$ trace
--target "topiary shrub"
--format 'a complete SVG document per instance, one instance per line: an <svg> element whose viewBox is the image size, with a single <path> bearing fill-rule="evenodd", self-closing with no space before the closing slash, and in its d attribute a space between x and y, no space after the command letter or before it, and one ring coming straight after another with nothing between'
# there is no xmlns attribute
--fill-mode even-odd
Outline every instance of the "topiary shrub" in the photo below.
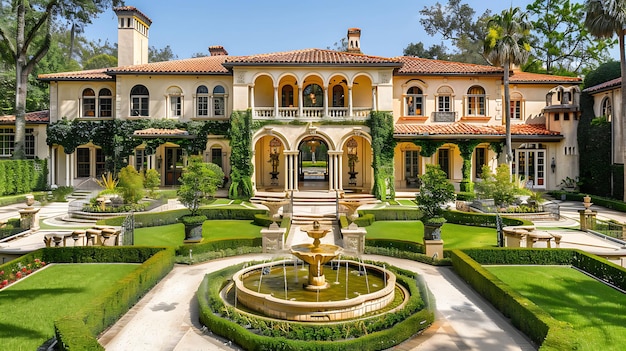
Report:
<svg viewBox="0 0 626 351"><path fill-rule="evenodd" d="M125 203L136 204L144 197L145 191L143 183L143 177L131 164L121 169L118 178L119 180L118 185L119 191L124 200Z"/></svg>

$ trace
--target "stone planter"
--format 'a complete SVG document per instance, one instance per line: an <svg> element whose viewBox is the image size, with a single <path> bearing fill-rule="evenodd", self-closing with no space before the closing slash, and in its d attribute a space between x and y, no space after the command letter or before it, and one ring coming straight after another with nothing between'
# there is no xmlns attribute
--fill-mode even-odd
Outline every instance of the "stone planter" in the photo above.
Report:
<svg viewBox="0 0 626 351"><path fill-rule="evenodd" d="M437 223L439 222L433 223L424 222L424 240L441 240L441 227L444 223L445 222Z"/></svg>
<svg viewBox="0 0 626 351"><path fill-rule="evenodd" d="M181 217L180 220L184 225L185 231L185 236L184 243L196 243L202 241L202 226L207 217L203 216L194 216L192 217Z"/></svg>

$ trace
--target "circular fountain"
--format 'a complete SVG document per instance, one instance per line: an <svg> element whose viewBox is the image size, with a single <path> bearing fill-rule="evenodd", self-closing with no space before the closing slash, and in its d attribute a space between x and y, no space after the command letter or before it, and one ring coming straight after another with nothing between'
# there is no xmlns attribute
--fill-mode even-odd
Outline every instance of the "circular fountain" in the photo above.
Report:
<svg viewBox="0 0 626 351"><path fill-rule="evenodd" d="M323 265L337 257L342 252L342 248L336 245L326 244L321 244L320 241L329 232L331 228L327 227L322 228L318 221L315 221L313 226L301 228L306 232L309 237L314 239L313 244L301 244L292 246L291 253L309 265L308 285L305 286L306 289L312 290L329 288L325 278L323 271Z"/></svg>
<svg viewBox="0 0 626 351"><path fill-rule="evenodd" d="M351 319L382 310L394 301L396 290L404 291L405 299L408 293L396 283L396 276L386 269L374 265L348 260L336 260L333 268L335 272L335 280L329 284L324 273L324 268L327 263L337 258L343 250L337 245L321 244L320 240L332 229L316 222L311 226L302 228L314 240L312 244L301 244L292 246L291 253L309 265L307 269L300 269L299 260L285 260L252 266L239 271L233 276L235 303L268 317L294 321L317 322L325 322ZM230 288L226 288L221 294L227 295Z"/></svg>

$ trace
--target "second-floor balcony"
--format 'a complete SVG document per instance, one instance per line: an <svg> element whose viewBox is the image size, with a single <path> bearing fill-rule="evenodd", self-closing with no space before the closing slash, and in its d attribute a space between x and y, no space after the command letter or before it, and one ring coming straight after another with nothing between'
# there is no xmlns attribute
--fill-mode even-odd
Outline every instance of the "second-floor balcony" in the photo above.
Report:
<svg viewBox="0 0 626 351"><path fill-rule="evenodd" d="M276 108L272 107L254 107L252 110L254 119L282 119L286 120L301 119L305 120L328 119L340 121L342 120L367 119L372 109L371 107L354 107L351 109L347 107L330 107L326 108L322 107L302 107L301 109L298 107L280 107Z"/></svg>

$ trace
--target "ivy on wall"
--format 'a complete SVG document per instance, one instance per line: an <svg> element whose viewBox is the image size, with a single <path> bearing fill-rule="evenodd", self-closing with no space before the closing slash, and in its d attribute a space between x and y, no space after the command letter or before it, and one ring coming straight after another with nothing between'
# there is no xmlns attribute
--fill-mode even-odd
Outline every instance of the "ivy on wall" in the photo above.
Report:
<svg viewBox="0 0 626 351"><path fill-rule="evenodd" d="M231 165L231 184L229 190L229 198L234 199L248 199L253 196L252 177L253 172L252 155L252 123L251 110L245 111L233 111L230 118L230 129L229 133L231 150L231 155L230 159Z"/></svg>
<svg viewBox="0 0 626 351"><path fill-rule="evenodd" d="M183 122L165 119L110 120L98 121L70 120L64 118L47 126L47 144L63 146L65 154L72 154L78 146L91 142L102 148L105 159L105 166L108 171L116 172L125 166L126 158L134 153L135 148L145 143L145 149L148 154L154 154L159 146L167 142L174 143L185 149L191 155L201 153L206 147L207 135L227 135L229 126L228 121L199 121ZM132 138L134 131L148 128L167 129L178 129L185 130L195 137L187 139L175 138L152 138L146 139Z"/></svg>
<svg viewBox="0 0 626 351"><path fill-rule="evenodd" d="M462 173L462 180L460 184L460 191L465 192L473 192L474 188L474 184L471 180L471 172L472 168L471 161L473 152L477 145L478 145L483 141L471 139L469 140L465 140L457 141L456 143L459 147L461 156L463 160Z"/></svg>
<svg viewBox="0 0 626 351"><path fill-rule="evenodd" d="M620 190L612 192L611 185L612 171L611 166L612 162L611 157L611 138L606 136L611 136L611 123L606 118L602 117L595 118L593 110L593 97L586 93L582 93L580 99L581 111L582 111L578 126L577 135L579 151L579 175L581 183L580 190L586 193L602 196L613 196L618 199L623 199L623 186L619 186ZM613 177L613 185L624 184ZM623 174L620 178L623 182Z"/></svg>
<svg viewBox="0 0 626 351"><path fill-rule="evenodd" d="M374 111L370 114L369 125L371 132L373 156L374 181L372 193L377 199L382 200L389 198L395 199L394 171L394 166L393 162L394 156L394 149L396 145L396 141L393 136L394 128L393 116L390 112Z"/></svg>
<svg viewBox="0 0 626 351"><path fill-rule="evenodd" d="M438 148L445 144L445 141L431 140L413 140L412 142L416 145L420 147L420 155L423 157L430 157L436 152Z"/></svg>

